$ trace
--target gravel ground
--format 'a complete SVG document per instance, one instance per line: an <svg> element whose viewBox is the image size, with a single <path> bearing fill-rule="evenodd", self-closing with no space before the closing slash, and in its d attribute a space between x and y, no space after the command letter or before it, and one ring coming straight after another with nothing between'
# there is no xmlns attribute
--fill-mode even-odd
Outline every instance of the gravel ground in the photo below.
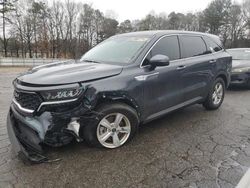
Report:
<svg viewBox="0 0 250 188"><path fill-rule="evenodd" d="M228 91L223 106L217 111L205 111L202 106L197 105L175 112L141 127L137 136L129 143L121 148L113 150L90 148L84 143L74 143L62 148L51 150L49 154L55 158L61 158L61 161L53 163L47 163L36 165L32 165L25 163L14 155L11 150L11 146L7 136L6 123L6 118L13 91L11 83L14 78L20 70L16 70L11 68L7 71L0 68L0 187L96 187L168 187L173 188L184 187L197 188L195 187L222 188L228 188L235 187L250 165L250 90L244 90L236 89Z"/></svg>

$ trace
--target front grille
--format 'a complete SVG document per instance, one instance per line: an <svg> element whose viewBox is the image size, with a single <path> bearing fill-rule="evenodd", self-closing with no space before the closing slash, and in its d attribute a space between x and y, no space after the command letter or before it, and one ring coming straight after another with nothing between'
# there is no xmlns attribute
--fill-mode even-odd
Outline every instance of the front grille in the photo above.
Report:
<svg viewBox="0 0 250 188"><path fill-rule="evenodd" d="M42 103L42 99L41 98L38 94L34 93L29 93L21 91L15 90L14 93L14 97L17 102L21 105L21 107L32 110L36 110L40 105Z"/></svg>

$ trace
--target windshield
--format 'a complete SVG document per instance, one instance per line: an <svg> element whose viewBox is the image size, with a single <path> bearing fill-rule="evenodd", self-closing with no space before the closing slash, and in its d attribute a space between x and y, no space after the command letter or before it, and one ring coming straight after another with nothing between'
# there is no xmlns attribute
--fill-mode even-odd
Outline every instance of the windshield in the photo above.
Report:
<svg viewBox="0 0 250 188"><path fill-rule="evenodd" d="M238 50L227 50L230 55L231 55L233 60L250 60L250 49L240 49Z"/></svg>
<svg viewBox="0 0 250 188"><path fill-rule="evenodd" d="M120 37L115 37L108 39L105 41L101 43L89 51L85 54L84 53L83 57L80 59L84 61L103 62L119 64L128 64L138 53L143 46L149 41L149 37L138 37L132 36L134 37L122 36L118 36Z"/></svg>

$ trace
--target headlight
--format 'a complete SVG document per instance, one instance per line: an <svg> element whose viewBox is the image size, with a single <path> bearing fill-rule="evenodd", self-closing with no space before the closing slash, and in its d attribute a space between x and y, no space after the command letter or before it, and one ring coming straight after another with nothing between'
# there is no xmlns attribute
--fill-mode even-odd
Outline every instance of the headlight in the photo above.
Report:
<svg viewBox="0 0 250 188"><path fill-rule="evenodd" d="M41 92L41 94L45 101L52 101L67 100L74 99L81 95L82 91L83 93L83 88L79 88L81 87L77 88L70 88L57 90L47 91Z"/></svg>
<svg viewBox="0 0 250 188"><path fill-rule="evenodd" d="M232 69L232 72L235 73L249 72L250 72L250 67L243 67L245 68L240 68Z"/></svg>

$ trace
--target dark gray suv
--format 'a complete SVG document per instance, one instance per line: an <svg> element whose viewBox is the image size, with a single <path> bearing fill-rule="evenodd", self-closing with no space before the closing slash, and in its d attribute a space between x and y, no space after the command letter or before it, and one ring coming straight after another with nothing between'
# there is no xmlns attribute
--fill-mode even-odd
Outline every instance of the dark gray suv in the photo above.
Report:
<svg viewBox="0 0 250 188"><path fill-rule="evenodd" d="M207 110L216 110L223 102L225 89L230 82L230 73L232 65L232 58L223 48L217 36L202 33L178 31L148 31L123 34L112 37L101 43L88 52L78 61L72 61L53 63L36 67L17 77L14 81L14 95L7 121L8 131L12 144L16 151L24 153L31 161L38 162L47 160L43 149L46 145L56 147L70 143L72 140L85 141L92 145L108 148L116 148L122 146L134 136L139 125L155 119L175 110L197 103L202 104Z"/></svg>

